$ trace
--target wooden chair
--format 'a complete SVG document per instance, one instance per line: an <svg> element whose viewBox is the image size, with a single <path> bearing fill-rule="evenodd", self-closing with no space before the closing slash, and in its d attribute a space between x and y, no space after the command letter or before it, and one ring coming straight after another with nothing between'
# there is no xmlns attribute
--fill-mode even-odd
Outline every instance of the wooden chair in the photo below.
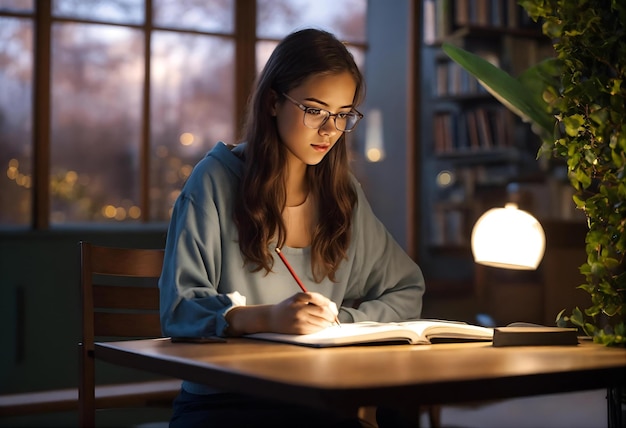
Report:
<svg viewBox="0 0 626 428"><path fill-rule="evenodd" d="M163 249L128 249L97 246L86 242L80 242L80 265L81 273L80 286L82 306L82 336L79 345L79 382L78 395L79 427L95 427L95 410L99 408L142 407L162 405L171 407L173 398L179 393L181 381L177 379L154 380L110 385L96 385L96 364L94 354L94 340L101 340L161 337L159 314L159 291L156 283L161 273L164 253Z"/></svg>

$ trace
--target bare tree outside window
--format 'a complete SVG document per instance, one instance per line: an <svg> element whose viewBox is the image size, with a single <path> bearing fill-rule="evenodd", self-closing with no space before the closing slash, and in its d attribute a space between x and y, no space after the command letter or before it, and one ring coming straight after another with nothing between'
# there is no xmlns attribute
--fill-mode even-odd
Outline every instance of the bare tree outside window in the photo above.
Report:
<svg viewBox="0 0 626 428"><path fill-rule="evenodd" d="M59 23L54 25L52 34L51 161L51 223L84 222L115 220L136 220L140 219L139 200L139 179L138 172L141 124L141 109L143 74L143 39L140 31L126 27L89 24Z"/></svg>
<svg viewBox="0 0 626 428"><path fill-rule="evenodd" d="M27 11L29 12L33 10L34 2L36 0L0 0L0 10L15 11Z"/></svg>
<svg viewBox="0 0 626 428"><path fill-rule="evenodd" d="M226 34L232 34L234 31L234 2L230 0L153 0L153 14L154 24L158 26L219 33Z"/></svg>
<svg viewBox="0 0 626 428"><path fill-rule="evenodd" d="M152 154L150 184L151 220L168 221L173 204L194 165L219 141L234 143L234 84L233 73L235 48L233 40L176 33L156 32L153 37L152 58L152 75L151 142Z"/></svg>
<svg viewBox="0 0 626 428"><path fill-rule="evenodd" d="M144 9L144 0L53 0L52 7L53 16L97 20L101 20L107 22L127 24L140 24L144 22L145 18Z"/></svg>
<svg viewBox="0 0 626 428"><path fill-rule="evenodd" d="M366 22L367 0L343 0L339 3L335 0L257 0L257 37L264 39L281 39L290 32L305 27L312 27L330 31L340 39L349 42L365 43L366 39Z"/></svg>

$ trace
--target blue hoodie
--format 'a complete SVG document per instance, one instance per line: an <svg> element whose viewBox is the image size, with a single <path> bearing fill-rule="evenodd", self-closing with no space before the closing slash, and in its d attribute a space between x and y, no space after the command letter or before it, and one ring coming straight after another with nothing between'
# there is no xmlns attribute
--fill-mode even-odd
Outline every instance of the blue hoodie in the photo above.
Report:
<svg viewBox="0 0 626 428"><path fill-rule="evenodd" d="M244 164L239 154L246 148L244 143L233 148L219 142L195 167L175 203L167 237L163 270L159 283L161 304L161 323L164 336L186 336L190 337L223 335L227 325L224 315L234 306L242 305L275 304L300 291L292 276L274 252L275 244L270 244L270 251L275 259L272 272L266 275L264 270L253 272L245 265L238 243L238 231L233 219L233 209ZM351 241L346 258L341 264L336 274L336 283L326 278L319 283L314 281L311 267L310 248L290 248L285 246L281 250L308 290L324 295L337 304L340 322L374 321L387 322L420 318L425 281L420 269L398 244L374 214L359 183L352 177L358 199L353 215ZM209 392L208 388L184 382L185 390L197 393Z"/></svg>

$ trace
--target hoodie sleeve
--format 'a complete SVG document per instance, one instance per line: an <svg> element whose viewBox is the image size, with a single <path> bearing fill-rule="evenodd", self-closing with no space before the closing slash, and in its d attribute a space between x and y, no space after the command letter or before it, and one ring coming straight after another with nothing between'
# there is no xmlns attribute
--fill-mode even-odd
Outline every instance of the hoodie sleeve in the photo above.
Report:
<svg viewBox="0 0 626 428"><path fill-rule="evenodd" d="M220 144L197 165L182 190L174 205L167 236L163 268L159 282L160 294L160 315L162 331L165 336L181 336L198 337L216 335L224 335L227 325L225 318L226 313L235 306L245 305L245 298L231 287L220 292L219 285L222 278L222 267L224 263L242 263L231 260L233 252L225 251L224 241L232 241L233 230L224 227L223 221L232 223L231 214L232 197L237 180L236 175L238 161L224 145Z"/></svg>
<svg viewBox="0 0 626 428"><path fill-rule="evenodd" d="M188 336L192 337L216 335L223 335L227 325L224 316L232 307L245 304L245 298L237 293L222 294L218 293L217 286L220 276L221 257L219 224L190 198L186 195L181 195L176 202L169 228L162 274L159 281L161 305L160 311L162 328L164 336Z"/></svg>

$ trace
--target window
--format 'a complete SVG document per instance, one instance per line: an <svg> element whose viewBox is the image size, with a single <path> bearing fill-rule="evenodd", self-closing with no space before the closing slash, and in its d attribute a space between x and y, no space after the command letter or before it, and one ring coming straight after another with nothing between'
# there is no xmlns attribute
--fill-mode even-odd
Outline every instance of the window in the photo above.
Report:
<svg viewBox="0 0 626 428"><path fill-rule="evenodd" d="M345 0L339 9L332 0L257 0L255 5L247 0L39 0L0 0L0 172L0 227L34 226L37 230L59 225L167 222L174 201L196 162L219 141L236 142L251 82L280 38L295 29L310 26L327 29L347 41L360 66L364 64L366 8L367 0Z"/></svg>
<svg viewBox="0 0 626 428"><path fill-rule="evenodd" d="M0 224L25 225L29 223L32 209L32 183L33 172L32 167L33 151L32 116L33 74L33 20L15 16L0 16L0 172ZM4 6L16 11L25 11L32 10L34 0L29 1L12 1Z"/></svg>

